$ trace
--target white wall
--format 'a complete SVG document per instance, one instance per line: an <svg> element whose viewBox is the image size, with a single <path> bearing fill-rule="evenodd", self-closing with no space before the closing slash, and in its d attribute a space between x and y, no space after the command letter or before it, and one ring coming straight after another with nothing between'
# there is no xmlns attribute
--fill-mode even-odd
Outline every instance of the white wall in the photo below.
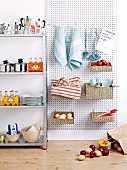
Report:
<svg viewBox="0 0 127 170"><path fill-rule="evenodd" d="M126 86L127 88L126 72L127 64L126 60L127 56L127 45L126 41L127 37L126 30L126 18L127 14L126 5L124 0L118 0L118 85L120 86L118 89L118 125L123 125L121 124L127 123L127 93ZM12 24L14 21L18 21L22 17L29 16L34 19L37 19L38 17L45 18L45 4L44 0L24 0L20 1L14 0L9 1L5 0L0 2L0 23L4 22ZM41 48L40 41L34 40L33 43L28 40L24 42L24 40L20 40L20 43L18 43L14 40L8 40L8 44L6 40L0 40L0 62L1 59L10 57L12 60L23 56L27 58L29 56L41 56ZM26 110L17 110L13 112L13 110L10 111L2 109L0 112L1 115L0 120L0 130L5 130L5 123L12 123L15 116L15 120L20 124L20 127L36 122L34 121L39 121L39 117L41 116L41 111L36 109L36 111L40 112L35 114L35 110L34 110L30 109L30 111ZM107 134L105 130L104 134L101 130L95 133L91 131L85 138L83 130L80 133L72 131L58 131L49 131L49 139L91 139L95 139ZM12 82L13 81L11 77L5 78L3 75L0 82L2 89L6 88L12 88L7 86L11 82L11 86L16 87L15 82ZM19 82L18 85L18 89L21 93L23 88L25 92L25 87L23 84L22 88ZM22 77L22 81L27 81L27 77ZM15 81L19 81L20 77L16 77ZM30 50L26 48L28 43L29 43ZM9 82L7 85L6 82L7 81ZM34 46L34 48L31 47Z"/></svg>
<svg viewBox="0 0 127 170"><path fill-rule="evenodd" d="M120 87L118 91L118 108L119 112L118 113L119 117L118 121L119 125L121 125L127 123L127 82L126 78L127 72L127 58L126 54L127 50L127 42L126 44L127 38L127 30L126 21L127 11L126 7L125 2L124 0L118 0L118 80Z"/></svg>

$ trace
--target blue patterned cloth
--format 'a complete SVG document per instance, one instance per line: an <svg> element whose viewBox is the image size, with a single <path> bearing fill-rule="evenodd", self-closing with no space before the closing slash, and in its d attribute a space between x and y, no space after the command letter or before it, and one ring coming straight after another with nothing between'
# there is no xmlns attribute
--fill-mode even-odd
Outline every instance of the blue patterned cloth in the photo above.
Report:
<svg viewBox="0 0 127 170"><path fill-rule="evenodd" d="M69 63L72 70L79 68L82 64L82 52L84 48L82 40L80 36L80 34L77 28L74 28L72 32L72 36L70 49L69 58Z"/></svg>
<svg viewBox="0 0 127 170"><path fill-rule="evenodd" d="M65 66L67 64L67 60L66 47L66 43L70 41L69 40L68 36L67 36L63 26L60 26L56 28L56 35L54 47L54 55L55 57L58 61L61 66Z"/></svg>

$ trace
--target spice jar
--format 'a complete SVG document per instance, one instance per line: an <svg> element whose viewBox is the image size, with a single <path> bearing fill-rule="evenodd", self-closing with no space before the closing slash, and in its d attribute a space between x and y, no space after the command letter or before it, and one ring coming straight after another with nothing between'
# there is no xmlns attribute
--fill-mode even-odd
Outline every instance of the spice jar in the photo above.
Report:
<svg viewBox="0 0 127 170"><path fill-rule="evenodd" d="M8 62L9 64L8 60L4 60L2 65L1 63L0 66L0 72L8 72L9 70L9 66Z"/></svg>
<svg viewBox="0 0 127 170"><path fill-rule="evenodd" d="M14 72L26 72L27 70L27 63L23 63L23 59L18 59L18 63L14 63Z"/></svg>
<svg viewBox="0 0 127 170"><path fill-rule="evenodd" d="M14 65L15 64L11 63L9 65L9 72L14 72Z"/></svg>

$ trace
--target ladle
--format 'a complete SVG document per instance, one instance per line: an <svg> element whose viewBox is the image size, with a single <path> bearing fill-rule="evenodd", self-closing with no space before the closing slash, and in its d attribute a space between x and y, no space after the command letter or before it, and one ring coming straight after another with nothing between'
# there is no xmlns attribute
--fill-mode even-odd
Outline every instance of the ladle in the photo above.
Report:
<svg viewBox="0 0 127 170"><path fill-rule="evenodd" d="M97 48L96 50L97 46L97 29L94 33L94 35L95 45L93 54L89 56L90 61L96 61L100 59L101 58L97 53Z"/></svg>
<svg viewBox="0 0 127 170"><path fill-rule="evenodd" d="M85 58L89 58L89 53L86 48L86 38L87 40L86 35L86 29L85 31L85 45L84 43L85 47L85 48L82 55L83 60Z"/></svg>

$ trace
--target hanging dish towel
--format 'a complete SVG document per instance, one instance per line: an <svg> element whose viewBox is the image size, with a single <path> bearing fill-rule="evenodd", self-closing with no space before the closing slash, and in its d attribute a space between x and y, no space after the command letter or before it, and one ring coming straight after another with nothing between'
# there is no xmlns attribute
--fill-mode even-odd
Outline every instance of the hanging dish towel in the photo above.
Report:
<svg viewBox="0 0 127 170"><path fill-rule="evenodd" d="M54 47L54 55L55 57L58 61L61 66L65 66L67 64L67 60L66 47L66 43L69 42L69 39L65 32L64 27L60 26L58 27L56 27L56 35Z"/></svg>
<svg viewBox="0 0 127 170"><path fill-rule="evenodd" d="M82 64L82 51L84 48L82 40L80 36L80 34L77 28L74 28L72 33L72 37L70 50L69 57L69 61L71 69L73 70L80 67Z"/></svg>

